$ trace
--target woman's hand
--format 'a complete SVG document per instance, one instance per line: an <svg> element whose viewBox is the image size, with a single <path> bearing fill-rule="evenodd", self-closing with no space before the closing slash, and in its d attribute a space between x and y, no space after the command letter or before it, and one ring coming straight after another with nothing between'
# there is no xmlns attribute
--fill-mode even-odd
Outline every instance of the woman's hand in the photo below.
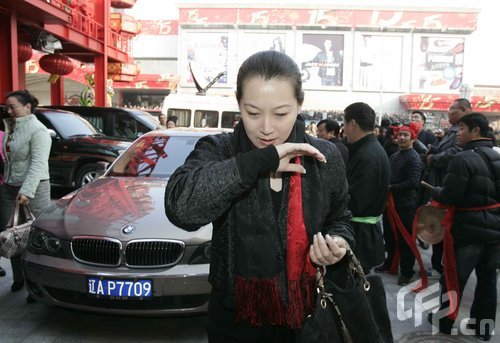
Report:
<svg viewBox="0 0 500 343"><path fill-rule="evenodd" d="M17 202L22 205L26 205L29 204L29 198L27 196L20 194L18 194L16 198L16 202Z"/></svg>
<svg viewBox="0 0 500 343"><path fill-rule="evenodd" d="M310 248L310 257L313 263L317 265L322 266L331 265L336 263L342 259L346 253L348 246L347 242L342 238L337 236L331 237L328 233L325 237L319 232L313 237L313 243Z"/></svg>
<svg viewBox="0 0 500 343"><path fill-rule="evenodd" d="M325 156L317 149L311 145L306 143L286 143L275 146L276 147L280 160L278 168L275 172L296 172L304 174L306 172L304 167L298 164L292 163L291 164L290 160L298 156L311 156L315 158L319 161L326 163L327 162Z"/></svg>

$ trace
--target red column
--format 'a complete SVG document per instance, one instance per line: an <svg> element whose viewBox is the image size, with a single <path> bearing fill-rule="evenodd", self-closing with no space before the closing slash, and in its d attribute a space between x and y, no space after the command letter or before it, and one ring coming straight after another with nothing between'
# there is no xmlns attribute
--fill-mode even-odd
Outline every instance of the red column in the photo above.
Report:
<svg viewBox="0 0 500 343"><path fill-rule="evenodd" d="M109 30L108 26L109 22L110 0L95 0L96 20L104 28L103 32L104 42L104 53L100 54L96 53L94 60L95 66L95 73L94 77L95 89L95 106L106 106L106 97L107 95L106 90L107 74L108 54Z"/></svg>
<svg viewBox="0 0 500 343"><path fill-rule="evenodd" d="M51 99L51 105L64 105L64 81L62 76L58 78L58 79L55 83L51 83L50 87Z"/></svg>
<svg viewBox="0 0 500 343"><path fill-rule="evenodd" d="M1 68L0 77L0 101L4 101L7 93L11 91L19 89L19 78L18 80L19 70L17 44L18 40L17 33L17 17L16 13L4 13L0 12L0 52L0 64Z"/></svg>

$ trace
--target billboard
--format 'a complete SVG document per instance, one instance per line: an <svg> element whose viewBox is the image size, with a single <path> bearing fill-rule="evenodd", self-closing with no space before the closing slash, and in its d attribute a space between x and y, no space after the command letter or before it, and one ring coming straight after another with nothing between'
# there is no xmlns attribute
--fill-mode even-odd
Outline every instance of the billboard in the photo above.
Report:
<svg viewBox="0 0 500 343"><path fill-rule="evenodd" d="M425 91L432 92L457 92L462 83L463 62L464 50L464 38L452 37L420 36L415 39L414 50L412 80L412 90L419 92Z"/></svg>
<svg viewBox="0 0 500 343"><path fill-rule="evenodd" d="M302 41L297 48L297 60L302 73L302 79L304 87L312 88L319 87L338 87L343 86L344 52L344 34L308 34L304 33L302 36Z"/></svg>

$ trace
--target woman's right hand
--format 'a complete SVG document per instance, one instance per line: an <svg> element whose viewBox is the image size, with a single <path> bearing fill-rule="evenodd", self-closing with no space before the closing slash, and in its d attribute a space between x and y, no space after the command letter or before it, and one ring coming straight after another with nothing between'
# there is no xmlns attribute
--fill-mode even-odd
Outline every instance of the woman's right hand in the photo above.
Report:
<svg viewBox="0 0 500 343"><path fill-rule="evenodd" d="M275 146L277 150L280 160L278 168L275 172L296 172L304 174L306 172L305 169L302 165L291 162L292 159L298 156L311 156L317 159L318 161L326 163L327 162L325 156L317 149L311 145L306 143L286 143Z"/></svg>

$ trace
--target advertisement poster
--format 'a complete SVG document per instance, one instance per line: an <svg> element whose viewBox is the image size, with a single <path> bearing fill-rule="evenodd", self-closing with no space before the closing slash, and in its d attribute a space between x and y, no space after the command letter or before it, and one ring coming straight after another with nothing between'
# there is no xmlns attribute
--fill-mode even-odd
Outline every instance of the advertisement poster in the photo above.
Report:
<svg viewBox="0 0 500 343"><path fill-rule="evenodd" d="M464 38L448 37L434 37L422 36L417 38L414 49L414 62L412 84L412 89L415 91L445 92L456 91L460 88L462 81L463 62L464 50Z"/></svg>
<svg viewBox="0 0 500 343"><path fill-rule="evenodd" d="M305 87L330 86L343 86L344 36L343 34L303 34L302 39L302 44L297 48L299 64L302 74L302 80Z"/></svg>
<svg viewBox="0 0 500 343"><path fill-rule="evenodd" d="M186 68L181 76L183 81L189 83L193 82L189 69L189 64L191 63L193 70L198 81L202 86L206 85L221 72L225 74L218 80L216 84L227 84L228 58L229 37L227 32L196 32L194 33L188 33L186 37L186 44L185 57L187 61Z"/></svg>
<svg viewBox="0 0 500 343"><path fill-rule="evenodd" d="M402 52L403 36L364 35L357 36L356 43L354 69L354 87L359 89L380 90L396 90L401 88L402 62Z"/></svg>
<svg viewBox="0 0 500 343"><path fill-rule="evenodd" d="M240 43L240 47L239 51L243 53L239 56L242 62L248 57L254 53L265 50L273 50L285 53L287 53L286 41L286 37L285 33L244 33L241 38Z"/></svg>

